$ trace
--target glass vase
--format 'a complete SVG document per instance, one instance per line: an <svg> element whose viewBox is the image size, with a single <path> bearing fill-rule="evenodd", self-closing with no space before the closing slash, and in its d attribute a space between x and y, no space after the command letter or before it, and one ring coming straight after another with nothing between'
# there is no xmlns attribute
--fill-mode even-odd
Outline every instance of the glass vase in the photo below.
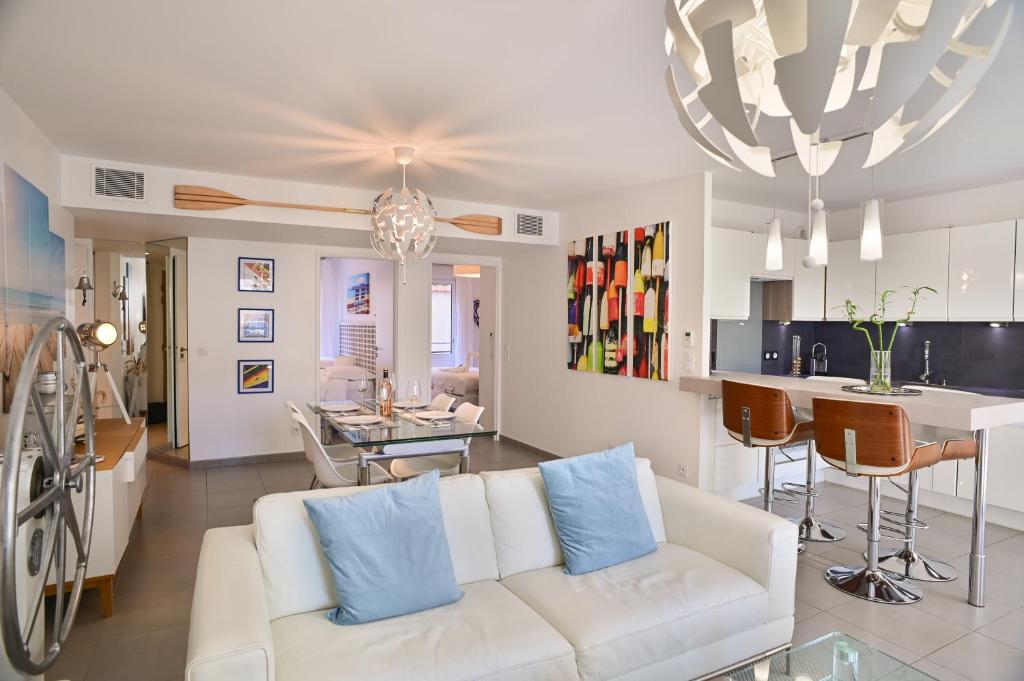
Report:
<svg viewBox="0 0 1024 681"><path fill-rule="evenodd" d="M891 351L885 350L883 351L871 351L871 359L869 381L869 391L877 393L887 393L891 391L892 386L891 375L892 377L891 355Z"/></svg>

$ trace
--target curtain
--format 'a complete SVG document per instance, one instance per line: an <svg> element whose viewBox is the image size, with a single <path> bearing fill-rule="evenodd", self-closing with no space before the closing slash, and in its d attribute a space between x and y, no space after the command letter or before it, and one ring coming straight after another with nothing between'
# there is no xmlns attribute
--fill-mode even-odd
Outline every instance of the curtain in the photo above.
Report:
<svg viewBox="0 0 1024 681"><path fill-rule="evenodd" d="M322 258L321 263L320 338L320 356L333 358L338 355L338 337L344 293L344 282L342 282L341 261L335 258Z"/></svg>
<svg viewBox="0 0 1024 681"><path fill-rule="evenodd" d="M455 298L453 308L453 325L454 333L453 356L456 364L466 363L467 353L479 351L479 328L474 321L473 314L474 301L479 299L479 279L465 278L455 278Z"/></svg>

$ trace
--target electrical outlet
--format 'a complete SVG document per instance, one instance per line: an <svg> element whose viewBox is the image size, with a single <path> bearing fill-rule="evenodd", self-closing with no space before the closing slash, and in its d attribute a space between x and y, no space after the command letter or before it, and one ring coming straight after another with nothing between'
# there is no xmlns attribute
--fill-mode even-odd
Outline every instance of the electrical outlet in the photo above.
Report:
<svg viewBox="0 0 1024 681"><path fill-rule="evenodd" d="M291 426L290 429L290 434L295 436L299 436L299 430L298 426Z"/></svg>
<svg viewBox="0 0 1024 681"><path fill-rule="evenodd" d="M678 465L678 471L680 475L683 479L688 479L688 469L686 465Z"/></svg>

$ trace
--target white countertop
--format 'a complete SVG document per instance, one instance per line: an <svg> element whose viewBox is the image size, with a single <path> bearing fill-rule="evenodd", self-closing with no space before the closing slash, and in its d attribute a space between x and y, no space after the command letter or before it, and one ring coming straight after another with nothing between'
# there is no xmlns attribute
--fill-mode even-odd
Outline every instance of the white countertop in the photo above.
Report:
<svg viewBox="0 0 1024 681"><path fill-rule="evenodd" d="M970 431L994 427L1024 423L1024 400L942 390L924 390L921 395L891 396L883 397L845 392L841 389L842 383L827 381L809 381L805 378L756 374L726 371L715 371L709 376L684 376L679 379L679 386L682 391L715 396L721 396L721 383L723 379L785 389L795 407L811 408L813 397L830 397L850 400L890 402L903 406L912 423Z"/></svg>

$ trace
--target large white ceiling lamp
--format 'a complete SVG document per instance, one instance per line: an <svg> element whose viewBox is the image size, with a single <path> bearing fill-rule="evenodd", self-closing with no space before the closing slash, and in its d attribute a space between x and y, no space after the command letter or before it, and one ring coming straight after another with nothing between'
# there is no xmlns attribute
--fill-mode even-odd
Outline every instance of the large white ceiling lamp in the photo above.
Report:
<svg viewBox="0 0 1024 681"><path fill-rule="evenodd" d="M1000 49L1012 18L1012 5L994 9L995 0L666 0L666 50L681 61L685 74L667 66L665 82L681 123L705 153L730 168L745 166L763 175L774 176L773 151L757 134L764 117L789 118L792 142L779 143L775 153L795 150L808 174L828 172L845 139L867 133L872 138L865 168L873 165L900 149L909 149L935 132L953 116L974 91ZM965 43L963 35L978 17L990 11L1002 12L997 32L987 45ZM843 111L863 121L858 129L822 130L824 115L846 109L853 101L864 111ZM851 97L854 90L871 92L870 101ZM915 114L908 118L904 105L913 97ZM828 133L843 139L822 140Z"/></svg>
<svg viewBox="0 0 1024 681"><path fill-rule="evenodd" d="M413 161L414 151L413 147L394 147L395 160L402 166L403 182L401 191L396 195L391 186L376 197L371 207L371 243L375 251L383 257L399 261L405 284L405 267L407 256L426 258L436 245L437 235L435 224L436 212L430 198L418 188L413 193L406 187L406 168Z"/></svg>

